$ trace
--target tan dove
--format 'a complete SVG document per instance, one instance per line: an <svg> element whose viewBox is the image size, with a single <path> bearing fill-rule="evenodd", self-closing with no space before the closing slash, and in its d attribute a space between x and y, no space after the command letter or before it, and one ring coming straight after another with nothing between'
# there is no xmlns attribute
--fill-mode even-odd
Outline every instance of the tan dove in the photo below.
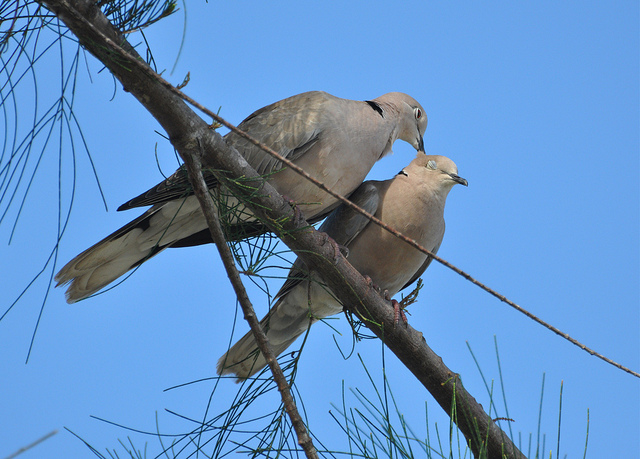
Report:
<svg viewBox="0 0 640 459"><path fill-rule="evenodd" d="M392 179L384 181L366 181L352 195L350 200L425 248L435 254L441 245L445 231L444 210L447 195L455 184L467 185L467 181L457 175L457 166L449 159L442 156L428 156L420 151L416 158ZM418 279L428 267L432 259L345 205L340 205L319 228L348 250L347 260L362 274L370 277L373 282L392 296ZM342 312L343 308L314 272L306 273L299 258L294 264L285 283L276 296L277 302L260 322L275 355L279 355L315 322L325 317ZM258 350L253 335L250 331L243 337L218 361L218 374L234 374L240 379L248 378L267 365L263 356Z"/></svg>
<svg viewBox="0 0 640 459"><path fill-rule="evenodd" d="M238 127L298 165L311 175L338 193L347 196L360 185L376 161L390 153L397 138L408 142L417 150L423 149L423 135L427 125L427 117L421 105L408 95L401 93L389 93L369 101L356 101L338 98L324 92L314 91L293 96L258 110L243 121ZM212 242L198 202L191 190L185 169L181 168L165 181L121 206L118 210L152 205L145 213L77 256L64 266L55 277L58 286L70 283L66 296L69 303L84 299L168 247L183 247ZM295 201L310 222L319 221L338 205L335 199L290 169L282 168L283 164L232 131L225 136L225 141L238 150L260 175L268 175L268 181L282 194ZM230 222L239 238L264 233L266 229L246 210L236 212L244 215ZM206 177L208 186L215 192L220 191L215 177L209 173Z"/></svg>

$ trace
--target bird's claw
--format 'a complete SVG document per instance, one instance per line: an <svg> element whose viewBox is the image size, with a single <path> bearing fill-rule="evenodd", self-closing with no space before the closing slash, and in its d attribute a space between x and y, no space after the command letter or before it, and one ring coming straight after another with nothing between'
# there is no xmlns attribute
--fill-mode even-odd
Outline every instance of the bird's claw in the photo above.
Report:
<svg viewBox="0 0 640 459"><path fill-rule="evenodd" d="M390 301L392 306L394 310L394 326L398 324L401 318L406 326L408 322L405 311L404 312L405 305L400 303L394 299L391 299L388 289L383 290L377 285L373 281L370 276L364 274L364 278L370 288L372 288L387 301Z"/></svg>
<svg viewBox="0 0 640 459"><path fill-rule="evenodd" d="M334 251L334 255L333 260L336 264L341 254L346 257L348 254L348 250L345 246L341 246L332 238L326 233L322 232L323 241L322 244L330 243Z"/></svg>
<svg viewBox="0 0 640 459"><path fill-rule="evenodd" d="M404 325L408 325L408 321L406 315L404 311L404 306L394 299L392 299L391 304L394 309L394 326L397 326L399 322L400 318L401 318Z"/></svg>
<svg viewBox="0 0 640 459"><path fill-rule="evenodd" d="M303 213L295 201L285 195L282 195L283 199L288 202L288 203L292 208L294 212L294 222L296 225L302 221L305 220L304 214Z"/></svg>
<svg viewBox="0 0 640 459"><path fill-rule="evenodd" d="M369 287L374 289L376 292L380 294L381 290L379 286L373 282L373 281L370 276L366 275L364 275L364 278L366 282Z"/></svg>

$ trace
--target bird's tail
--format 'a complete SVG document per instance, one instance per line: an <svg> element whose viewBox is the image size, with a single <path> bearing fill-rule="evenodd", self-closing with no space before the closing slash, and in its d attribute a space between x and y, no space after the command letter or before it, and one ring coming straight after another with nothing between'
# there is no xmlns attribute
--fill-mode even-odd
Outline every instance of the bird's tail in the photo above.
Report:
<svg viewBox="0 0 640 459"><path fill-rule="evenodd" d="M318 320L310 314L308 306L303 307L287 302L288 298L284 297L276 303L267 316L261 320L260 324L268 339L272 351L276 357L284 352L294 341L314 323ZM217 371L218 375L235 374L238 378L238 382L250 377L265 367L267 363L265 357L259 350L253 333L249 331L220 358L217 364Z"/></svg>
<svg viewBox="0 0 640 459"><path fill-rule="evenodd" d="M57 286L69 284L66 294L67 302L72 303L88 297L124 274L178 241L207 227L197 201L193 199L173 201L151 208L145 213L77 256L64 266L56 275Z"/></svg>

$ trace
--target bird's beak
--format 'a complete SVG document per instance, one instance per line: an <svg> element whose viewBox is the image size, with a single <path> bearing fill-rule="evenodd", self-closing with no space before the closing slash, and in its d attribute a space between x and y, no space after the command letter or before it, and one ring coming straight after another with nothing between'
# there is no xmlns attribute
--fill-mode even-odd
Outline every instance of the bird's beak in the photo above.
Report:
<svg viewBox="0 0 640 459"><path fill-rule="evenodd" d="M424 136L420 135L417 140L417 151L422 152L424 152L424 142L423 137Z"/></svg>
<svg viewBox="0 0 640 459"><path fill-rule="evenodd" d="M468 186L468 181L465 179L455 174L449 174L452 180L457 183L466 186Z"/></svg>

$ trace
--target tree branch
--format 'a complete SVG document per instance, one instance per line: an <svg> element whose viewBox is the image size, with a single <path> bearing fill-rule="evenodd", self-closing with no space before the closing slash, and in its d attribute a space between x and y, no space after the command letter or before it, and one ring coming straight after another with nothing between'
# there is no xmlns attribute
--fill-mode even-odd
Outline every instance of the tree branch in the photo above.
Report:
<svg viewBox="0 0 640 459"><path fill-rule="evenodd" d="M237 151L229 147L218 133L208 128L207 124L193 112L165 81L148 67L135 51L89 0L42 0L71 30L85 47L99 59L160 123L167 133L173 145L187 163L195 161L213 169L229 171L229 177L245 177L244 186L256 188L260 193L253 193L246 205L295 252L311 268L320 272L325 282L348 309L353 312L386 344L429 391L447 414L457 413L453 419L465 436L471 449L476 457L501 458L524 458L522 454L463 386L457 375L450 371L426 343L422 334L409 326L394 326L393 309L374 291L360 274L340 255L336 260L333 248L324 237L304 222L296 219L292 208L269 183L264 182ZM237 193L246 197L246 191L238 188Z"/></svg>
<svg viewBox="0 0 640 459"><path fill-rule="evenodd" d="M245 289L234 261L233 255L226 242L215 206L207 187L202 171L202 166L197 155L184 154L184 159L194 192L201 206L213 240L218 249L229 279L233 287L244 314L244 318L248 322L256 340L257 344L272 372L286 410L290 418L300 444L305 452L308 459L318 459L316 450L291 394L290 387L272 351L265 333L262 329L251 302Z"/></svg>

